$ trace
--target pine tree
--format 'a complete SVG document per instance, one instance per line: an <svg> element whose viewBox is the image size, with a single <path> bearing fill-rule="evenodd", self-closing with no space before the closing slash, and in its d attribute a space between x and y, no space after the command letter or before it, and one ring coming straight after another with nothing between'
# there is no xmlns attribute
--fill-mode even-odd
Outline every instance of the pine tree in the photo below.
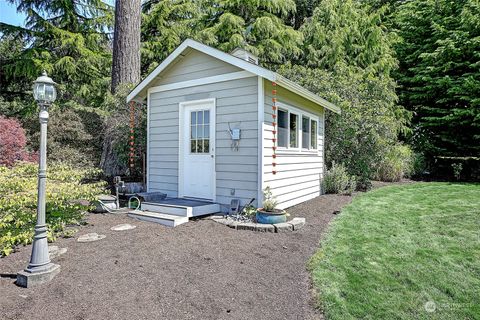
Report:
<svg viewBox="0 0 480 320"><path fill-rule="evenodd" d="M460 0L456 1L436 0L407 2L398 7L395 19L399 33L403 40L397 46L397 51L400 62L398 77L401 88L401 101L406 107L414 112L415 133L413 142L417 148L423 150L430 156L480 156L480 4L478 0Z"/></svg>
<svg viewBox="0 0 480 320"><path fill-rule="evenodd" d="M196 30L201 29L200 18L200 13L201 9L197 1L185 0L149 0L144 3L142 7L142 57L142 73L149 73L175 49L181 42L190 37L194 37Z"/></svg>
<svg viewBox="0 0 480 320"><path fill-rule="evenodd" d="M195 36L198 40L208 45L214 46L228 53L237 47L242 47L259 56L261 63L272 68L292 59L298 58L301 54L300 46L303 40L302 34L286 24L287 17L296 12L295 2L291 0L271 0L267 1L249 0L242 1L234 0L220 0L216 1L204 1L202 7L204 15L202 21L205 28Z"/></svg>
<svg viewBox="0 0 480 320"><path fill-rule="evenodd" d="M0 70L6 85L19 81L29 85L22 90L28 90L32 81L41 74L41 70L46 70L61 86L59 100L73 99L84 102L89 101L97 105L102 101L105 90L108 86L108 81L111 56L109 50L109 28L112 22L111 8L100 0L48 0L8 0L17 5L17 10L27 15L26 27L21 27L0 23L0 31L2 35L2 42L8 37L12 39L21 39L25 45L20 54L11 59L2 60Z"/></svg>

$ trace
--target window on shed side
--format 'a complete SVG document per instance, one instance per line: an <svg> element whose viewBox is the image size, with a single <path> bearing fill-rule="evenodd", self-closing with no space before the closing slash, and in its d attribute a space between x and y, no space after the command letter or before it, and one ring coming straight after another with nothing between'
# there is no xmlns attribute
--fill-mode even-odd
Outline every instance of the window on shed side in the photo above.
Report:
<svg viewBox="0 0 480 320"><path fill-rule="evenodd" d="M286 149L288 142L288 112L284 110L280 109L278 109L278 146L281 147L285 147Z"/></svg>
<svg viewBox="0 0 480 320"><path fill-rule="evenodd" d="M310 118L306 116L302 116L302 148L305 149L309 149L310 145Z"/></svg>
<svg viewBox="0 0 480 320"><path fill-rule="evenodd" d="M290 147L293 148L298 148L298 115L293 113L290 113L289 122L289 127Z"/></svg>

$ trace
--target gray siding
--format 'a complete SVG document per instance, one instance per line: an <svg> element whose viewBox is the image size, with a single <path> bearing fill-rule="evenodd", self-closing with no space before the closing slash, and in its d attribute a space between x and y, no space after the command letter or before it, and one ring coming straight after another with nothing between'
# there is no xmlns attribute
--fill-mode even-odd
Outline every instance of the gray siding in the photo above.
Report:
<svg viewBox="0 0 480 320"><path fill-rule="evenodd" d="M272 141L273 135L272 116L273 112L272 107L272 91L273 87L271 82L265 81L264 84L265 98L264 105L264 137L263 142L264 146L263 187L269 186L279 202L279 208L286 208L318 196L321 194L321 180L323 179L324 153L324 108L320 107L297 95L277 86L277 101L281 102L312 114L319 116L318 129L318 151L277 150L276 155L276 160L273 159ZM278 172L275 175L271 172L275 170ZM276 166L271 166L275 160Z"/></svg>
<svg viewBox="0 0 480 320"><path fill-rule="evenodd" d="M216 201L222 204L229 204L232 198L239 198L244 202L253 197L257 197L258 182L257 178L258 168L257 164L258 156L258 118L257 77L239 79L155 93L150 94L149 139L148 185L149 191L157 191L164 192L173 197L178 196L179 136L179 102L211 98L216 98L216 143L215 158L216 180ZM241 138L239 151L232 151L230 135L227 131L229 122L232 127L237 127L241 129ZM173 69L169 73L175 74L181 71ZM231 197L231 189L235 189L235 195ZM184 68L183 64L177 64L178 68ZM201 61L209 60L201 56Z"/></svg>
<svg viewBox="0 0 480 320"><path fill-rule="evenodd" d="M227 73L242 71L241 69L193 49L190 49L186 55L175 63L171 65L161 73L156 82L151 85L156 86L178 82L186 81L190 80L219 75Z"/></svg>

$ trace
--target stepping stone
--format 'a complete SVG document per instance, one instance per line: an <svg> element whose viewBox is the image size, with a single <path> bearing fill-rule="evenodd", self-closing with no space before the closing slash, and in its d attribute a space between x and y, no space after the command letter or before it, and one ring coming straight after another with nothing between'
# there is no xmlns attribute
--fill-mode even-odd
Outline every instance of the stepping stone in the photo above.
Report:
<svg viewBox="0 0 480 320"><path fill-rule="evenodd" d="M137 227L135 225L127 224L120 224L115 226L114 226L110 228L111 230L116 231L122 231L134 229Z"/></svg>
<svg viewBox="0 0 480 320"><path fill-rule="evenodd" d="M78 238L77 241L80 242L90 242L100 240L105 238L107 236L103 235L100 235L96 233L90 233L83 235Z"/></svg>
<svg viewBox="0 0 480 320"><path fill-rule="evenodd" d="M67 252L68 249L66 248L60 248L57 246L49 246L49 255L51 259L55 258Z"/></svg>

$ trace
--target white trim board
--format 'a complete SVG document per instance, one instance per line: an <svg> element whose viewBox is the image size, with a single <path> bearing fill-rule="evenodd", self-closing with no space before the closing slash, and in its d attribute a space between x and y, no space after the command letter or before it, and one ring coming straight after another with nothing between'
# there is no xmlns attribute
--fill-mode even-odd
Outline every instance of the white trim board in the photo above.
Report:
<svg viewBox="0 0 480 320"><path fill-rule="evenodd" d="M153 71L131 91L127 98L127 102L134 100L143 100L149 93L140 95L145 88L160 75L160 73L164 70L171 64L189 48L199 51L251 73L273 82L275 82L279 85L325 108L337 113L341 112L339 107L313 93L297 84L274 72L246 61L242 59L190 39L187 39L178 47Z"/></svg>
<svg viewBox="0 0 480 320"><path fill-rule="evenodd" d="M238 71L240 72L235 72L214 76L197 79L179 82L163 85L148 88L148 94L167 91L184 88L215 83L227 81L240 79L250 77L254 77L255 75L247 71Z"/></svg>
<svg viewBox="0 0 480 320"><path fill-rule="evenodd" d="M258 151L257 155L258 159L258 168L257 166L258 174L258 182L257 207L261 207L263 200L264 171L264 123L265 113L264 106L265 96L263 78L258 75L258 85L257 89L258 99Z"/></svg>

